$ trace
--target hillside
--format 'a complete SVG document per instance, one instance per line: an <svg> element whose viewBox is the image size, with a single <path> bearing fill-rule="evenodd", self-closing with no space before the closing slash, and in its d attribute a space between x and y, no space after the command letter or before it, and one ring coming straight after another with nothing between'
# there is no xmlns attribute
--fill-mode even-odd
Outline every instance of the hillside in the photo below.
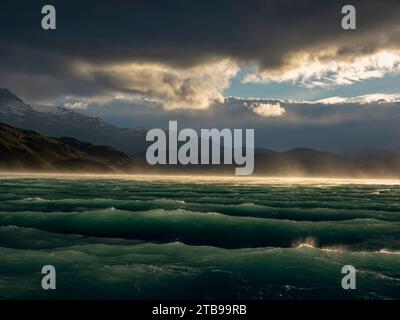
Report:
<svg viewBox="0 0 400 320"><path fill-rule="evenodd" d="M145 151L145 139L146 129L142 128L133 129L125 128L119 128L108 123L99 118L87 116L71 110L60 107L37 105L32 106L28 104L7 89L0 88L0 122L26 130L32 130L45 136L49 136L58 138L65 137L71 137L83 141L87 141L94 144L109 145L128 154L140 153Z"/></svg>
<svg viewBox="0 0 400 320"><path fill-rule="evenodd" d="M43 136L35 132L26 130L18 129L2 123L0 123L0 170L18 170L59 171L90 172L130 172L134 171L134 164L133 159L125 154L107 146L96 146L92 144L69 138L56 139Z"/></svg>

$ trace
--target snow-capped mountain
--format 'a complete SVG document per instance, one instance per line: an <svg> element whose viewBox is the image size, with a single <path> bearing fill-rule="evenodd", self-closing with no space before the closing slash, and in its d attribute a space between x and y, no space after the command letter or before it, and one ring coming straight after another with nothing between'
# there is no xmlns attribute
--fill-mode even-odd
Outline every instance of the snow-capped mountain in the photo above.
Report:
<svg viewBox="0 0 400 320"><path fill-rule="evenodd" d="M145 150L146 143L145 140L146 129L139 128L137 129L119 128L108 123L99 118L87 116L74 111L59 107L39 105L29 105L7 89L0 89L0 121L18 128L35 131L46 136L50 136L58 138L63 137L69 137L93 143L93 144L108 145L130 154L141 153Z"/></svg>
<svg viewBox="0 0 400 320"><path fill-rule="evenodd" d="M0 112L1 120L5 119L11 121L23 121L24 118L31 116L36 117L40 117L40 115L28 105L24 103L21 99L7 89L0 88Z"/></svg>

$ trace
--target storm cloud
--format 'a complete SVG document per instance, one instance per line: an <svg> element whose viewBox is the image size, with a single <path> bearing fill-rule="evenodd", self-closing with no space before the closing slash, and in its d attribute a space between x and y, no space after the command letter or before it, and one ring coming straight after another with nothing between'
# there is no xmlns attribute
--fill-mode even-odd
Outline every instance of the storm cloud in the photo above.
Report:
<svg viewBox="0 0 400 320"><path fill-rule="evenodd" d="M0 13L0 86L9 87L26 99L38 102L52 102L68 96L90 99L96 97L100 99L121 94L138 94L161 100L166 109L184 108L205 109L224 100L223 92L241 69L248 68L252 70L242 81L247 82L268 82L297 81L306 86L344 85L399 70L400 30L399 24L400 2L395 0L365 0L351 1L357 10L357 30L345 31L341 28L341 8L348 1L290 0L268 1L131 1L51 1L57 11L57 30L47 31L41 29L41 8L48 1L2 1ZM348 68L349 64L356 67L353 71Z"/></svg>

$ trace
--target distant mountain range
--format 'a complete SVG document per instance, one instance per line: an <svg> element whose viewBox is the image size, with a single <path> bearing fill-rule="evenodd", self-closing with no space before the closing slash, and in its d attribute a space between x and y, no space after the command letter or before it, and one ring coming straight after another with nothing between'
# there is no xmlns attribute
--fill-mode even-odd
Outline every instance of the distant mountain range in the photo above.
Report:
<svg viewBox="0 0 400 320"><path fill-rule="evenodd" d="M187 166L177 165L151 166L146 163L145 154L146 145L145 140L146 129L127 129L119 128L105 122L99 118L90 117L60 107L38 106L31 107L5 88L0 90L0 121L7 124L0 123L0 170L31 170L97 172L154 173L215 174L233 175L234 165L191 165ZM268 176L318 176L388 178L400 178L400 151L369 149L347 155L341 155L304 148L299 148L284 152L262 149L255 149L255 175Z"/></svg>
<svg viewBox="0 0 400 320"><path fill-rule="evenodd" d="M18 128L32 130L46 136L57 137L70 137L95 144L108 145L129 154L132 154L144 152L146 146L145 141L145 137L147 130L142 128L138 129L119 128L108 123L99 118L87 116L64 108L50 106L28 105L18 97L7 89L0 89L0 121Z"/></svg>

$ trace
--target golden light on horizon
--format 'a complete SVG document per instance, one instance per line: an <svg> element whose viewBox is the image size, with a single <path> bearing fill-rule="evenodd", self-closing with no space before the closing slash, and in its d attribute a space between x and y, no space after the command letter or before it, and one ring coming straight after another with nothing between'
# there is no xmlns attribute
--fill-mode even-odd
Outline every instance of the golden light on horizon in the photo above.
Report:
<svg viewBox="0 0 400 320"><path fill-rule="evenodd" d="M45 178L72 180L96 179L113 180L115 179L120 180L145 181L154 182L158 181L176 183L217 183L252 184L279 184L286 185L290 184L331 185L356 184L387 185L400 185L400 179L381 179L359 178L325 177L278 177L256 176L219 176L181 175L129 174L112 174L74 173L70 174L62 173L10 173L4 172L0 174L0 180L13 179Z"/></svg>

